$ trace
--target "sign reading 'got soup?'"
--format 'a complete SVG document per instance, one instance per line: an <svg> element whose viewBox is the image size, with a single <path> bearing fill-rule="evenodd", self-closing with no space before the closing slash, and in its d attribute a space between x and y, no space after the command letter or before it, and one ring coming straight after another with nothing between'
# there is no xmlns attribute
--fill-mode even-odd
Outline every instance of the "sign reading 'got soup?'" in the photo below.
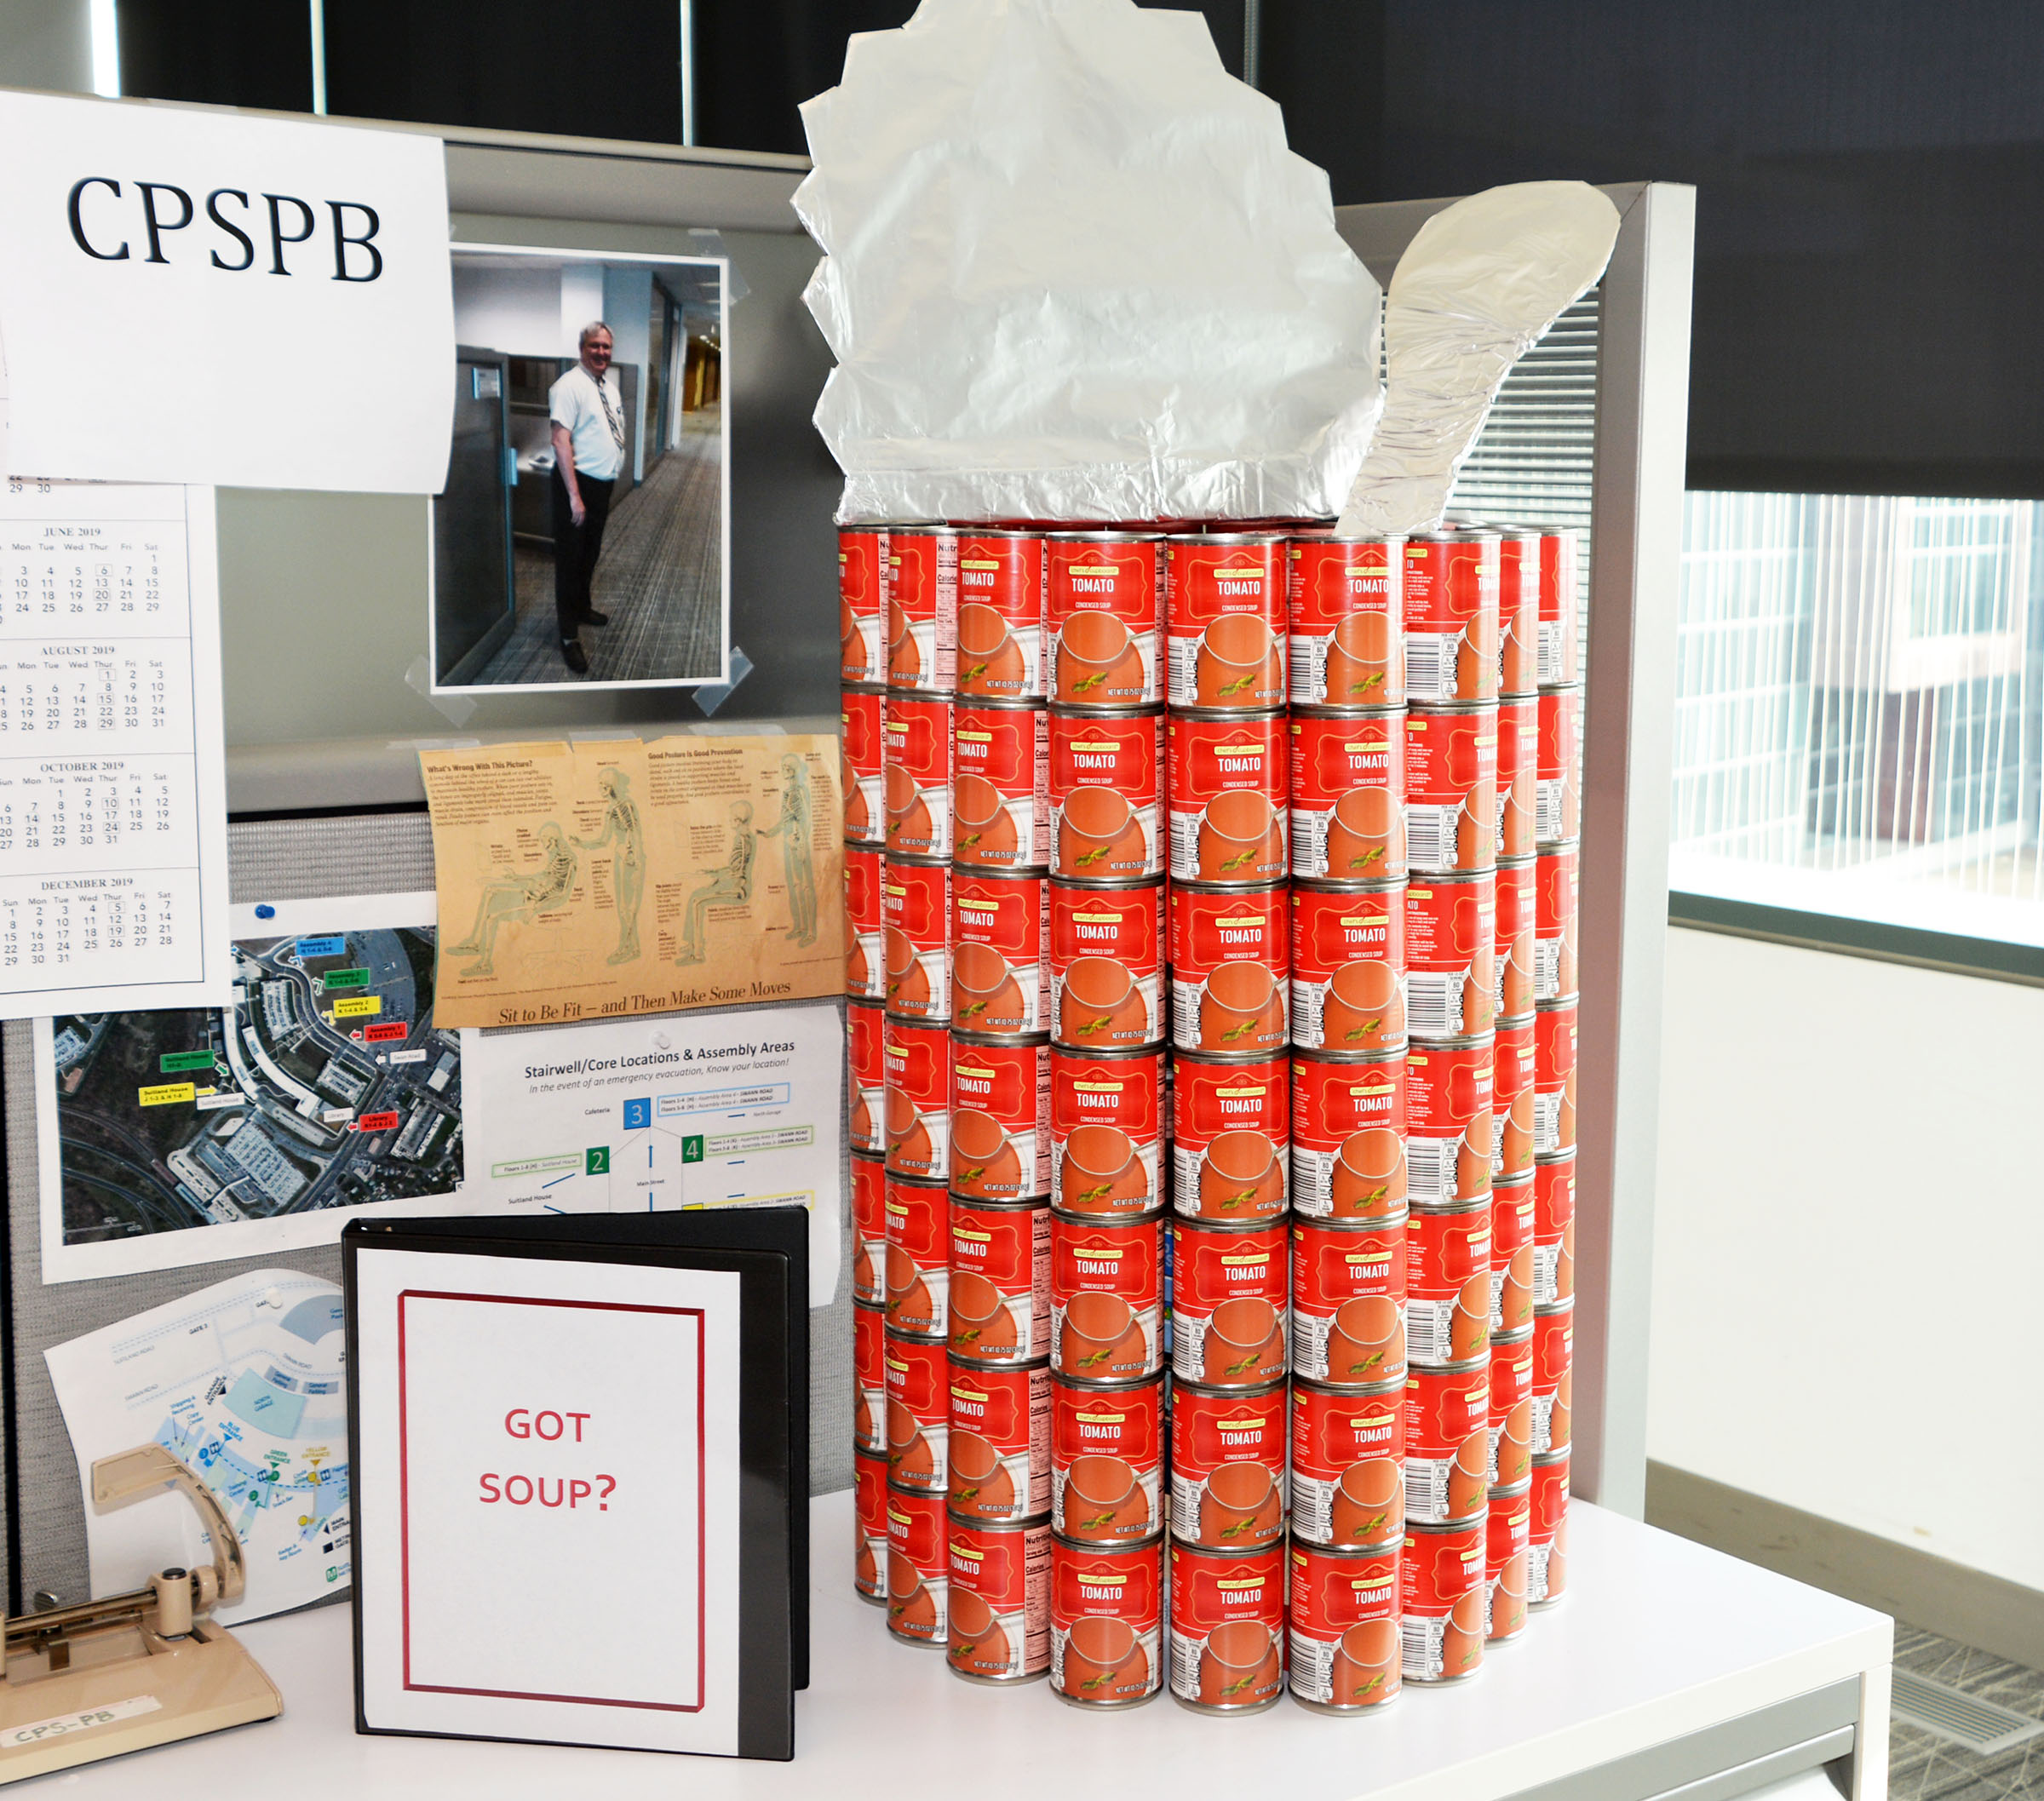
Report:
<svg viewBox="0 0 2044 1801"><path fill-rule="evenodd" d="M13 92L0 100L0 347L6 363L6 473L55 478L430 494L444 486L453 401L453 330L444 151L438 139L407 134Z"/></svg>

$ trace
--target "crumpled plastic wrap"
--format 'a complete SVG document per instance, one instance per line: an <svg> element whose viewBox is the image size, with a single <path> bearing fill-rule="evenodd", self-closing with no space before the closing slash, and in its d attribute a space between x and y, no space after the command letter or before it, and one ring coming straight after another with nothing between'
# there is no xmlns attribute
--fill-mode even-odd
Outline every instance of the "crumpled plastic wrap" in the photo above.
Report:
<svg viewBox="0 0 2044 1801"><path fill-rule="evenodd" d="M847 478L838 519L1017 518L1102 520L1329 515L1348 490L1379 413L1380 290L1335 231L1327 176L1286 147L1278 106L1226 73L1201 16L1111 0L924 0L905 27L853 37L841 83L801 108L815 168L795 196L797 213L826 253L805 296L836 358L814 420Z"/></svg>
<svg viewBox="0 0 2044 1801"><path fill-rule="evenodd" d="M1341 513L1338 531L1356 534L1408 533L1439 525L1460 465L1467 456L1512 366L1601 275L1610 257L1621 220L1609 198L1581 181L1550 181L1498 186L1461 201L1430 218L1408 246L1392 277L1386 307L1387 396L1383 418Z"/></svg>

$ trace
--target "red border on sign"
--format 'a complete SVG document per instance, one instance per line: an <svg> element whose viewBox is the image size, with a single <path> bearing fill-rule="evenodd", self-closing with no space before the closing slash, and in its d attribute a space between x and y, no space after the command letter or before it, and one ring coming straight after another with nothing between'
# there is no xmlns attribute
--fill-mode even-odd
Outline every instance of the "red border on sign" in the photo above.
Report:
<svg viewBox="0 0 2044 1801"><path fill-rule="evenodd" d="M703 1419L705 1326L703 1309L467 1293L405 1290L398 1294L398 1341L401 1592L404 1689L413 1691L684 1712L699 1712L703 1708L707 1649L706 1595L706 1461ZM410 1630L409 1478L406 1368L405 1302L414 1299L688 1316L696 1321L698 1373L698 1693L693 1703L663 1703L588 1695L501 1690L414 1682L411 1676Z"/></svg>

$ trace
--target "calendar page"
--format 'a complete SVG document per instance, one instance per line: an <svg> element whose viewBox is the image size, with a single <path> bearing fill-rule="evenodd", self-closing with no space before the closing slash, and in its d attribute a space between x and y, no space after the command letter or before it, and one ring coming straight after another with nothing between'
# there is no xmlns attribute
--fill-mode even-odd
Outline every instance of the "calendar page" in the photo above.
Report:
<svg viewBox="0 0 2044 1801"><path fill-rule="evenodd" d="M0 1018L222 1003L227 995L226 806L213 492L210 488L49 482L9 477L0 492Z"/></svg>

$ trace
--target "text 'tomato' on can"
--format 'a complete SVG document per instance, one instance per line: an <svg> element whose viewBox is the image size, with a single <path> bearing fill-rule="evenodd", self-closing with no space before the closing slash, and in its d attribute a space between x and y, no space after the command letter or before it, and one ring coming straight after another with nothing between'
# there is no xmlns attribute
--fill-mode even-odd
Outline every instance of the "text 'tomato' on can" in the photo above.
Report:
<svg viewBox="0 0 2044 1801"><path fill-rule="evenodd" d="M1495 1017L1496 880L1494 871L1473 875L1415 878L1404 890L1407 1030L1411 1039L1431 1041L1478 1035L1491 1028Z"/></svg>
<svg viewBox="0 0 2044 1801"><path fill-rule="evenodd" d="M1492 1338L1490 1359L1490 1481L1493 1488L1513 1488L1526 1481L1531 1465L1532 1334L1530 1328Z"/></svg>
<svg viewBox="0 0 2044 1801"><path fill-rule="evenodd" d="M1382 1217L1404 1208L1409 1190L1404 1142L1407 1074L1404 1051L1357 1056L1295 1050L1291 1061L1293 1204L1301 1214L1341 1219Z"/></svg>
<svg viewBox="0 0 2044 1801"><path fill-rule="evenodd" d="M1571 1300L1536 1309L1533 1334L1532 1449L1536 1459L1569 1450L1572 1442L1572 1349L1574 1304Z"/></svg>
<svg viewBox="0 0 2044 1801"><path fill-rule="evenodd" d="M1535 1016L1534 1069L1535 1072L1534 1146L1536 1155L1551 1156L1576 1148L1576 1083L1579 1002L1573 998L1540 1003Z"/></svg>
<svg viewBox="0 0 2044 1801"><path fill-rule="evenodd" d="M1051 1516L1055 1529L1074 1541L1100 1543L1137 1542L1151 1537L1164 1523L1163 1489L1166 1443L1162 1373L1130 1381L1096 1382L1075 1379L1054 1373L1051 1379Z"/></svg>
<svg viewBox="0 0 2044 1801"><path fill-rule="evenodd" d="M1166 903L1162 879L1126 886L1104 887L1053 878L1050 886L1048 949L1052 1000L1051 1028L1054 1041L1074 1048L1125 1048L1160 1044L1166 1034L1162 990Z"/></svg>
<svg viewBox="0 0 2044 1801"><path fill-rule="evenodd" d="M1288 1681L1294 1700L1318 1711L1351 1713L1382 1706L1397 1697L1401 1687L1400 1573L1403 1539L1401 1534L1372 1546L1333 1547L1295 1540L1289 1547Z"/></svg>
<svg viewBox="0 0 2044 1801"><path fill-rule="evenodd" d="M1573 529L1545 531L1542 538L1539 611L1538 681L1542 687L1571 684L1581 679L1578 619L1579 536Z"/></svg>
<svg viewBox="0 0 2044 1801"><path fill-rule="evenodd" d="M1490 1330L1493 1341L1501 1334L1515 1334L1530 1328L1532 1319L1537 1267L1537 1248L1534 1237L1534 1208L1531 1174L1530 1171L1500 1180L1494 1187L1491 1201Z"/></svg>
<svg viewBox="0 0 2044 1801"><path fill-rule="evenodd" d="M948 1438L950 1420L949 1363L942 1344L887 1330L883 1336L883 1356L887 1405L887 1478L893 1487L943 1494L949 1488Z"/></svg>
<svg viewBox="0 0 2044 1801"><path fill-rule="evenodd" d="M1407 1153L1410 1199L1415 1206L1444 1207L1483 1199L1490 1190L1495 1134L1493 1108L1494 1065L1491 1035L1414 1044L1408 1053Z"/></svg>
<svg viewBox="0 0 2044 1801"><path fill-rule="evenodd" d="M1050 1221L1047 1202L968 1201L954 1196L950 1205L950 1345L955 1357L976 1362L1022 1363L1048 1355Z"/></svg>
<svg viewBox="0 0 2044 1801"><path fill-rule="evenodd" d="M948 1199L942 1184L888 1173L885 1194L887 1253L885 1277L887 1323L890 1330L941 1342L948 1334Z"/></svg>
<svg viewBox="0 0 2044 1801"><path fill-rule="evenodd" d="M1534 1460L1530 1487L1528 1608L1541 1610L1557 1603L1566 1592L1567 1529L1570 1489L1570 1454L1566 1449Z"/></svg>
<svg viewBox="0 0 2044 1801"><path fill-rule="evenodd" d="M1527 1616L1530 1503L1524 1484L1511 1493L1493 1490L1487 1513L1485 1637L1487 1644L1507 1643L1524 1634Z"/></svg>
<svg viewBox="0 0 2044 1801"><path fill-rule="evenodd" d="M1286 1572L1283 1544L1275 1543L1256 1549L1212 1550L1173 1540L1167 1547L1169 1582L1170 1685L1174 1700L1203 1712L1243 1712L1266 1707L1278 1701L1283 1685Z"/></svg>
<svg viewBox="0 0 2044 1801"><path fill-rule="evenodd" d="M1405 699L1403 540L1306 533L1295 537L1289 547L1288 615L1289 700L1293 707L1398 707Z"/></svg>
<svg viewBox="0 0 2044 1801"><path fill-rule="evenodd" d="M1493 1182L1528 1174L1534 1163L1534 1019L1530 1016L1500 1022L1493 1037L1492 1156Z"/></svg>
<svg viewBox="0 0 2044 1801"><path fill-rule="evenodd" d="M1495 874L1495 1012L1498 1021L1516 1020L1530 1015L1535 1002L1536 932L1536 863L1530 858L1516 863L1500 862Z"/></svg>
<svg viewBox="0 0 2044 1801"><path fill-rule="evenodd" d="M1147 1214L1162 1206L1163 1106L1161 1051L1082 1051L1052 1047L1053 1200L1061 1211L1071 1214L1127 1217Z"/></svg>
<svg viewBox="0 0 2044 1801"><path fill-rule="evenodd" d="M1092 1381L1126 1379L1149 1374L1163 1366L1163 1260L1162 1215L1134 1219L1054 1215L1051 1227L1052 1358L1054 1371Z"/></svg>
<svg viewBox="0 0 2044 1801"><path fill-rule="evenodd" d="M1535 864L1533 997L1536 1001L1566 999L1576 995L1578 985L1580 932L1578 850L1575 845L1559 845L1542 850Z"/></svg>
<svg viewBox="0 0 2044 1801"><path fill-rule="evenodd" d="M883 940L887 963L886 1006L888 1012L905 1018L941 1023L950 1019L951 998L950 957L951 872L950 865L893 859L884 869L882 888Z"/></svg>
<svg viewBox="0 0 2044 1801"><path fill-rule="evenodd" d="M847 1137L853 1151L884 1155L886 1110L883 1041L884 1017L880 1006L853 1001L847 1004L847 1024L849 1098Z"/></svg>
<svg viewBox="0 0 2044 1801"><path fill-rule="evenodd" d="M1404 547L1403 609L1408 701L1439 703L1495 700L1498 692L1500 546L1496 534L1473 530L1413 534Z"/></svg>
<svg viewBox="0 0 2044 1801"><path fill-rule="evenodd" d="M1541 532L1536 529L1506 528L1501 531L1500 634L1500 697L1510 698L1532 694L1538 687Z"/></svg>
<svg viewBox="0 0 2044 1801"><path fill-rule="evenodd" d="M1166 719L1168 870L1174 880L1236 886L1259 886L1284 879L1289 871L1289 750L1283 713L1217 714L1171 713Z"/></svg>
<svg viewBox="0 0 2044 1801"><path fill-rule="evenodd" d="M953 762L953 703L949 697L891 693L883 724L883 796L886 815L886 848L888 855L948 861L950 853Z"/></svg>
<svg viewBox="0 0 2044 1801"><path fill-rule="evenodd" d="M1046 937L1049 900L1047 878L1039 873L987 871L958 868L952 870L950 940L951 980L950 1017L956 1030L990 1037L1023 1039L1042 1035L1048 1030L1049 979Z"/></svg>
<svg viewBox="0 0 2044 1801"><path fill-rule="evenodd" d="M1167 537L1164 555L1168 703L1174 707L1249 712L1284 706L1287 698L1286 544L1281 535L1260 533L1212 533Z"/></svg>
<svg viewBox="0 0 2044 1801"><path fill-rule="evenodd" d="M1164 1663L1163 1535L1159 1533L1140 1543L1107 1546L1077 1543L1054 1534L1053 1552L1051 1687L1061 1700L1090 1708L1122 1708L1145 1702L1161 1689Z"/></svg>
<svg viewBox="0 0 2044 1801"><path fill-rule="evenodd" d="M1286 886L1281 883L1246 889L1211 889L1188 883L1172 884L1168 903L1173 1043L1179 1050L1265 1053L1283 1048L1289 1040L1289 931Z"/></svg>
<svg viewBox="0 0 2044 1801"><path fill-rule="evenodd" d="M958 594L958 537L955 529L939 524L891 526L887 543L887 613L889 639L887 680L891 688L950 693L956 687Z"/></svg>
<svg viewBox="0 0 2044 1801"><path fill-rule="evenodd" d="M1178 1217L1172 1221L1172 1295L1169 1307L1174 1377L1212 1386L1255 1386L1283 1379L1288 1365L1289 1234L1283 1220L1215 1221Z"/></svg>
<svg viewBox="0 0 2044 1801"><path fill-rule="evenodd" d="M844 800L844 835L847 841L876 847L885 843L886 831L883 785L885 691L847 687L841 695L841 781Z"/></svg>
<svg viewBox="0 0 2044 1801"><path fill-rule="evenodd" d="M1543 846L1576 840L1581 831L1581 744L1582 691L1578 687L1542 689L1539 697L1536 761L1536 787L1534 813L1534 831L1536 842Z"/></svg>
<svg viewBox="0 0 2044 1801"><path fill-rule="evenodd" d="M1237 1222L1272 1219L1283 1215L1288 1203L1289 1152L1289 1059L1283 1053L1229 1058L1183 1051L1175 1058L1172 1088L1172 1200L1178 1215L1191 1219Z"/></svg>
<svg viewBox="0 0 2044 1801"><path fill-rule="evenodd" d="M1404 1391L1405 1463L1405 1505L1408 1521L1436 1523L1480 1517L1487 1500L1489 1458L1489 1359L1487 1345L1483 1354L1463 1364L1409 1367Z"/></svg>
<svg viewBox="0 0 2044 1801"><path fill-rule="evenodd" d="M844 852L846 943L846 985L848 998L881 1002L884 998L886 969L882 915L883 856L878 850L847 844Z"/></svg>
<svg viewBox="0 0 2044 1801"><path fill-rule="evenodd" d="M1489 1193L1444 1207L1414 1208L1406 1238L1408 1258L1406 1324L1409 1361L1415 1366L1455 1366L1488 1356L1491 1292L1491 1198Z"/></svg>
<svg viewBox="0 0 2044 1801"><path fill-rule="evenodd" d="M950 857L961 867L998 869L1043 869L1048 865L1052 825L1048 794L1048 718L1041 703L960 698L954 707L954 781Z"/></svg>
<svg viewBox="0 0 2044 1801"><path fill-rule="evenodd" d="M887 1449L887 1418L884 1351L884 1310L877 1305L855 1302L853 1311L853 1359L854 1378L853 1432L854 1450L885 1460Z"/></svg>
<svg viewBox="0 0 2044 1801"><path fill-rule="evenodd" d="M1534 855L1535 743L1537 723L1537 702L1531 695L1507 698L1499 703L1497 717L1497 800L1496 854L1499 862L1523 860Z"/></svg>
<svg viewBox="0 0 2044 1801"><path fill-rule="evenodd" d="M884 1199L885 1173L883 1160L867 1153L853 1152L851 1161L851 1181L854 1238L853 1299L856 1305L884 1308L887 1230Z"/></svg>
<svg viewBox="0 0 2044 1801"><path fill-rule="evenodd" d="M1408 866L1415 877L1490 870L1496 861L1497 777L1497 706L1496 703L1463 707L1410 707L1405 717L1405 817Z"/></svg>
<svg viewBox="0 0 2044 1801"><path fill-rule="evenodd" d="M1396 1050L1406 1043L1405 976L1405 883L1392 882L1359 886L1294 883L1290 890L1291 1032L1295 1046L1348 1052Z"/></svg>
<svg viewBox="0 0 2044 1801"><path fill-rule="evenodd" d="M888 1631L905 1641L942 1649L948 1642L948 1522L943 1494L910 1491L890 1483L886 1498L888 1542L887 1599Z"/></svg>
<svg viewBox="0 0 2044 1801"><path fill-rule="evenodd" d="M1174 1379L1170 1413L1171 1528L1174 1539L1213 1548L1253 1547L1276 1542L1283 1534L1285 1514L1288 1413L1286 1384L1279 1379L1255 1387L1214 1387Z"/></svg>
<svg viewBox="0 0 2044 1801"><path fill-rule="evenodd" d="M1404 1679L1410 1683L1439 1684L1468 1679L1480 1671L1485 1641L1486 1513L1480 1511L1468 1521L1446 1524L1409 1520L1401 1558L1401 1626Z"/></svg>
<svg viewBox="0 0 2044 1801"><path fill-rule="evenodd" d="M1294 1541L1351 1546L1380 1543L1398 1532L1404 1517L1403 1466L1406 1428L1404 1385L1396 1379L1369 1386L1339 1388L1295 1379L1290 1395L1290 1521Z"/></svg>
<svg viewBox="0 0 2044 1801"><path fill-rule="evenodd" d="M961 531L958 546L956 690L960 696L1029 700L1044 696L1043 621L1047 585L1047 559L1042 535L1024 531L981 529Z"/></svg>
<svg viewBox="0 0 2044 1801"><path fill-rule="evenodd" d="M889 1013L883 1022L882 1043L886 1088L887 1165L893 1174L943 1181L948 1174L951 1078L951 1039L944 1025L908 1021Z"/></svg>
<svg viewBox="0 0 2044 1801"><path fill-rule="evenodd" d="M854 1464L855 1522L854 1548L854 1587L860 1597L876 1605L885 1606L888 1540L886 1510L886 1465L884 1456L874 1455L855 1447Z"/></svg>
<svg viewBox="0 0 2044 1801"><path fill-rule="evenodd" d="M1047 1362L1007 1367L968 1363L955 1356L950 1359L950 1506L954 1517L1003 1520L1036 1518L1048 1513L1050 1504L1051 1380Z"/></svg>
<svg viewBox="0 0 2044 1801"><path fill-rule="evenodd" d="M1048 789L1052 822L1051 870L1059 879L1100 882L1143 881L1163 874L1166 859L1163 800L1165 762L1163 714L1158 708L1111 715L1092 714L1054 708L1049 712Z"/></svg>
<svg viewBox="0 0 2044 1801"><path fill-rule="evenodd" d="M1405 779L1406 731L1403 708L1335 714L1294 713L1288 723L1291 873L1295 877L1351 882L1396 879L1406 875Z"/></svg>
<svg viewBox="0 0 2044 1801"><path fill-rule="evenodd" d="M841 680L847 684L884 684L887 679L887 663L883 640L888 535L886 526L841 528L838 536L841 642Z"/></svg>
<svg viewBox="0 0 2044 1801"><path fill-rule="evenodd" d="M1051 1173L1049 1049L1045 1041L1010 1041L954 1032L949 1180L953 1195L967 1199L1005 1202L1029 1201L1046 1197Z"/></svg>
<svg viewBox="0 0 2044 1801"><path fill-rule="evenodd" d="M1102 531L1049 534L1046 541L1048 574L1045 623L1050 700L1060 705L1122 709L1158 703L1164 698L1163 682L1161 538L1143 534Z"/></svg>
<svg viewBox="0 0 2044 1801"><path fill-rule="evenodd" d="M1047 1521L999 1522L953 1517L949 1523L948 1663L954 1673L972 1681L1001 1684L1031 1680L1047 1675L1049 1665L1049 1593L1051 1580L1051 1529Z"/></svg>
<svg viewBox="0 0 2044 1801"><path fill-rule="evenodd" d="M1317 1382L1350 1388L1403 1379L1407 1367L1403 1311L1408 1286L1407 1215L1402 1212L1384 1219L1358 1222L1300 1218L1292 1220L1291 1365L1295 1374Z"/></svg>

